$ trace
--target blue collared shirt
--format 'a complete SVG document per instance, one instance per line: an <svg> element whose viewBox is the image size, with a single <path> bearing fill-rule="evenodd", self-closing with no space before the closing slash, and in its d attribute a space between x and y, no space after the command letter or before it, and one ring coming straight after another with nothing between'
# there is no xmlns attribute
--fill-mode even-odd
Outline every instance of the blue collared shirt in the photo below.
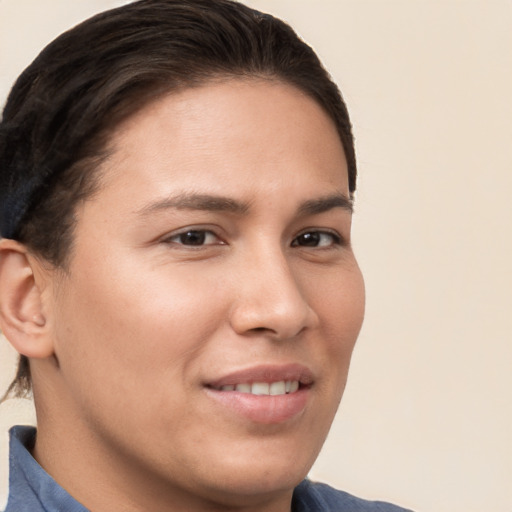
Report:
<svg viewBox="0 0 512 512"><path fill-rule="evenodd" d="M34 445L36 431L34 427L17 426L10 429L9 480L9 493L6 512L90 512L84 506L79 503L71 496L48 474L44 470L31 455L30 451ZM362 500L344 492L336 490L324 484L314 483L306 479L294 491L292 503L292 512L411 512L387 503Z"/></svg>
<svg viewBox="0 0 512 512"><path fill-rule="evenodd" d="M34 427L16 426L10 429L9 473L9 491L6 512L89 512L86 508L69 495L37 462L32 456L30 452L34 445L36 431Z"/></svg>

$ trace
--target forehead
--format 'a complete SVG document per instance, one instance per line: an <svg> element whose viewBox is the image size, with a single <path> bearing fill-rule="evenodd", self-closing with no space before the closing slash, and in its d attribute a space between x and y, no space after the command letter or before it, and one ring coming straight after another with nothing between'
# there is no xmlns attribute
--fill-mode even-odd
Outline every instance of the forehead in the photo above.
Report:
<svg viewBox="0 0 512 512"><path fill-rule="evenodd" d="M173 174L177 181L180 176L196 180L197 187L208 178L226 179L218 184L225 186L238 177L245 181L248 170L252 169L254 178L263 167L274 169L273 179L277 179L285 166L293 168L298 175L304 166L300 165L301 157L308 166L331 172L340 180L342 188L346 190L347 168L343 147L334 123L315 100L293 86L278 81L261 79L233 79L220 82L215 82L163 96L149 104L119 125L112 134L110 141L111 155L103 169L107 179L128 179L133 168L146 169L148 179L158 179L159 171Z"/></svg>
<svg viewBox="0 0 512 512"><path fill-rule="evenodd" d="M264 219L282 231L297 216L305 204L332 197L349 198L348 171L342 144L333 121L313 99L291 86L279 82L262 80L232 80L190 89L164 96L149 104L119 126L111 136L109 156L99 168L101 178L96 193L77 208L74 247L75 256L93 240L108 246L116 241L126 245L137 245L149 230L165 232L176 219L171 219L171 210L155 209L154 205L172 203L177 197L204 196L227 199L246 206L251 218ZM183 215L179 218L182 225L210 222L210 217L193 217ZM140 215L146 211L160 212L157 224L155 216Z"/></svg>

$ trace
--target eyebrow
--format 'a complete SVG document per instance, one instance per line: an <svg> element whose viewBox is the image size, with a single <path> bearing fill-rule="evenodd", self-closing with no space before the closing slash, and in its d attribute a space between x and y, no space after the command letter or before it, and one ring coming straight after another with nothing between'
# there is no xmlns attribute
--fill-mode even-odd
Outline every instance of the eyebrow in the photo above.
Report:
<svg viewBox="0 0 512 512"><path fill-rule="evenodd" d="M234 213L241 215L247 214L250 208L250 202L239 201L228 197L207 194L189 193L184 193L162 199L151 203L139 209L136 213L144 216L161 211L169 209L197 210ZM340 193L305 201L299 206L298 211L299 215L313 215L323 213L332 209L339 207L353 213L353 200L344 194Z"/></svg>
<svg viewBox="0 0 512 512"><path fill-rule="evenodd" d="M238 201L227 197L207 194L187 193L183 193L150 203L136 212L145 216L156 212L169 209L198 210L225 212L240 214L244 214L248 212L249 208L249 203Z"/></svg>
<svg viewBox="0 0 512 512"><path fill-rule="evenodd" d="M341 193L339 193L304 202L299 208L299 213L305 215L314 215L326 212L334 208L341 208L353 214L353 199Z"/></svg>

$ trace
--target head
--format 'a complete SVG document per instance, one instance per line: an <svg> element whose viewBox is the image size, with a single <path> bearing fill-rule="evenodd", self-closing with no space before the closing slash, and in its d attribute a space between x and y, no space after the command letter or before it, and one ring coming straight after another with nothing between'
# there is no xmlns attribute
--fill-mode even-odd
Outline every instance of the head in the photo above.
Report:
<svg viewBox="0 0 512 512"><path fill-rule="evenodd" d="M227 0L165 0L137 2L96 16L59 37L45 49L14 85L4 110L0 131L2 260L0 264L2 329L22 356L11 391L20 394L33 384L41 439L40 458L45 459L44 439L66 435L61 426L65 416L97 456L102 449L123 466L136 468L125 479L149 475L147 484L161 490L172 480L179 495L240 505L252 494L268 501L289 491L307 473L324 440L343 391L351 353L363 316L363 284L350 247L351 204L357 178L350 121L340 93L312 50L282 21ZM279 394L260 406L261 398L235 389L256 383ZM282 396L280 388L298 386L300 391ZM134 448L147 436L155 441L152 446ZM226 497L223 481L238 495Z"/></svg>
<svg viewBox="0 0 512 512"><path fill-rule="evenodd" d="M13 88L4 109L0 131L0 158L1 236L21 242L54 266L64 268L71 251L76 205L94 193L99 176L95 171L107 153L109 136L120 122L160 96L220 79L254 77L273 79L293 85L317 101L335 123L347 158L349 192L355 193L357 175L353 139L348 112L338 89L311 48L298 38L291 28L282 21L234 2L201 0L190 2L149 1L139 2L98 15L62 35L49 45L18 79ZM30 392L31 384L29 361L22 356L16 377L10 388L14 395L21 396Z"/></svg>

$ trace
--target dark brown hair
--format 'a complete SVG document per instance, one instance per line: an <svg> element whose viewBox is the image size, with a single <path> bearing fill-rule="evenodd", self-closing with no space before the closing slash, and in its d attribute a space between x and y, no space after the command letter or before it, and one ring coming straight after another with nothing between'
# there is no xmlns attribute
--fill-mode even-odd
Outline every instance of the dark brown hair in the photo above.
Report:
<svg viewBox="0 0 512 512"><path fill-rule="evenodd" d="M10 92L0 125L0 228L2 237L17 239L54 266L64 268L72 248L75 209L78 202L92 195L98 186L98 173L94 172L106 155L109 135L119 122L162 94L203 84L213 79L235 77L261 77L283 81L297 87L318 102L335 123L344 149L348 165L350 193L354 193L356 185L356 167L352 133L347 109L339 91L311 48L284 22L229 0L142 0L97 15L63 34L50 44L20 76ZM19 396L31 390L30 368L27 359L22 355L16 377L6 393Z"/></svg>

